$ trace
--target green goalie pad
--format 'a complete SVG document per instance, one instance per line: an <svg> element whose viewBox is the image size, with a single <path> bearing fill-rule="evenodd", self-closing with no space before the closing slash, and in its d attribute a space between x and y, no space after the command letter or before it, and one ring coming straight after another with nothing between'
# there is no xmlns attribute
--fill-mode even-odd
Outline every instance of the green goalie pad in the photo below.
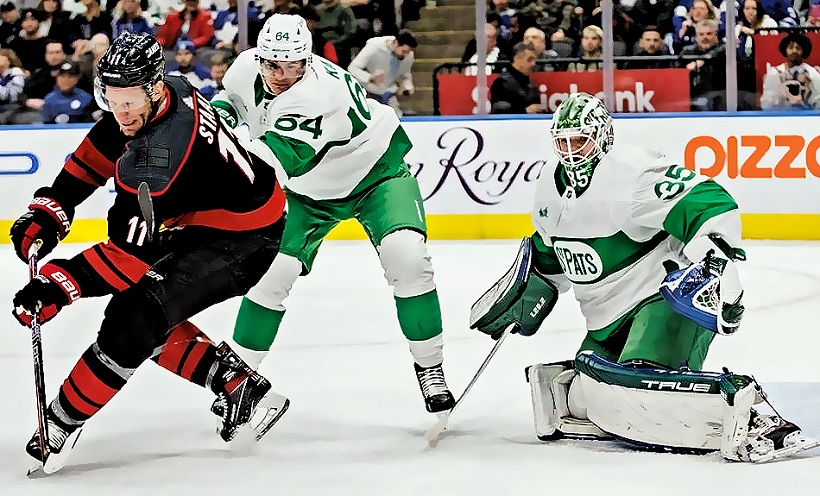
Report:
<svg viewBox="0 0 820 496"><path fill-rule="evenodd" d="M552 283L532 267L533 245L531 237L522 240L516 260L507 272L486 292L472 305L470 317L470 328L476 329L497 339L509 325L516 324L516 332L528 336L534 334L548 314L552 311L558 296L558 291Z"/></svg>

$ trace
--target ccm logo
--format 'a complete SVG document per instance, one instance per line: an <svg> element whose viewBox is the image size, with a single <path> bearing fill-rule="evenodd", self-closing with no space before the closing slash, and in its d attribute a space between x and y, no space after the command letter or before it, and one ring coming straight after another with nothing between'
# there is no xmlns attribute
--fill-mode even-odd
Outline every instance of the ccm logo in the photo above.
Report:
<svg viewBox="0 0 820 496"><path fill-rule="evenodd" d="M710 393L710 385L705 383L690 383L686 384L676 381L663 381L644 380L640 381L649 389L682 391L701 393Z"/></svg>
<svg viewBox="0 0 820 496"><path fill-rule="evenodd" d="M59 284L68 295L71 303L80 298L80 294L79 290L73 282L65 275L59 271L55 271L50 274L51 279L55 282Z"/></svg>
<svg viewBox="0 0 820 496"><path fill-rule="evenodd" d="M795 135L776 135L772 138L764 135L729 136L724 144L712 136L697 136L687 143L684 153L684 163L687 168L698 171L706 176L715 177L725 171L729 178L807 178L807 172L816 177L820 177L820 163L817 156L820 145L820 135L807 142L803 136ZM712 153L712 164L696 168L696 153L701 152L702 158L704 149ZM748 158L740 160L740 155Z"/></svg>

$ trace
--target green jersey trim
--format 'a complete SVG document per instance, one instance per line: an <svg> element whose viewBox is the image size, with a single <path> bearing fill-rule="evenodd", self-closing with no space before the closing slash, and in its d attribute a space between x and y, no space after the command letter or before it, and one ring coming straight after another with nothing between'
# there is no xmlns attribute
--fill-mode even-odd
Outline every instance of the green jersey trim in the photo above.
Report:
<svg viewBox="0 0 820 496"><path fill-rule="evenodd" d="M727 191L715 181L710 179L696 185L671 208L663 223L664 230L684 243L688 243L695 236L706 221L721 214L737 209L738 205Z"/></svg>
<svg viewBox="0 0 820 496"><path fill-rule="evenodd" d="M608 325L600 329L588 330L588 331L596 341L602 341L618 332L625 324L628 324L641 308L651 303L657 302L662 300L660 293L656 293L637 303L624 315Z"/></svg>
<svg viewBox="0 0 820 496"><path fill-rule="evenodd" d="M262 79L261 75L257 73L254 82L254 98L255 106L258 107L265 99L272 100L275 96L271 94L265 89Z"/></svg>
<svg viewBox="0 0 820 496"><path fill-rule="evenodd" d="M535 249L533 261L533 265L538 272L544 275L556 275L563 274L563 270L558 260L557 256L553 247L546 245L540 233L535 232L531 237Z"/></svg>
<svg viewBox="0 0 820 496"><path fill-rule="evenodd" d="M584 238L550 237L553 246L562 241L580 243L588 246L597 253L603 266L598 276L591 280L585 281L575 281L572 276L572 268L583 262L577 260L578 256L567 249L562 251L560 247L556 250L557 258L564 268L564 272L574 284L594 284L619 271L636 263L651 252L669 237L669 233L661 231L648 240L641 242L633 240L621 230L612 236L597 238ZM584 272L582 264L580 271Z"/></svg>
<svg viewBox="0 0 820 496"><path fill-rule="evenodd" d="M387 149L377 161L368 173L353 190L350 196L355 196L368 189L386 178L401 177L410 174L409 169L405 163L404 158L412 147L412 143L403 128L400 125L394 132L391 138L390 143Z"/></svg>
<svg viewBox="0 0 820 496"><path fill-rule="evenodd" d="M238 114L233 105L226 101L222 100L213 100L209 103L220 116L225 123L231 128L236 128L239 120Z"/></svg>

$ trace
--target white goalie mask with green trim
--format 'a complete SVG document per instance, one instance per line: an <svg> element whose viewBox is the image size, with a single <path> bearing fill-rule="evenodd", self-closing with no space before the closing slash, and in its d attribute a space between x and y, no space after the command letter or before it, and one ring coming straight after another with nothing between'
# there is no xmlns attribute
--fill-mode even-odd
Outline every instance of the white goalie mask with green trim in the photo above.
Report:
<svg viewBox="0 0 820 496"><path fill-rule="evenodd" d="M601 100L587 93L572 93L556 110L553 116L550 130L553 148L565 170L572 187L577 190L587 188L595 169L605 154L611 149L614 139L611 115Z"/></svg>

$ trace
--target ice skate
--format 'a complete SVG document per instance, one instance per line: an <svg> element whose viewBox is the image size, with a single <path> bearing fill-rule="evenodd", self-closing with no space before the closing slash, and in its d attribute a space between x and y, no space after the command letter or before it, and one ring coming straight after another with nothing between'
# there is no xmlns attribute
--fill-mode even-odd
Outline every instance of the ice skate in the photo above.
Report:
<svg viewBox="0 0 820 496"><path fill-rule="evenodd" d="M246 364L224 342L219 345L217 351L220 368L215 379L215 390L217 397L210 409L222 419L218 432L223 440L230 443L232 448L239 449L261 439L289 408L289 399L272 391L270 382L253 370Z"/></svg>
<svg viewBox="0 0 820 496"><path fill-rule="evenodd" d="M820 440L809 438L804 436L800 427L775 415L765 415L752 410L751 414L748 438L746 444L739 450L742 459L757 463L770 461L791 456L795 454L815 447L820 446Z"/></svg>
<svg viewBox="0 0 820 496"><path fill-rule="evenodd" d="M426 368L424 368L416 363L414 365L417 379L425 401L426 411L433 413L438 413L451 410L455 404L455 400L446 383L441 364Z"/></svg>
<svg viewBox="0 0 820 496"><path fill-rule="evenodd" d="M35 432L26 446L26 452L40 463L29 471L29 476L40 470L46 474L51 474L56 472L64 466L73 449L82 430L82 425L68 425L58 419L50 408L47 411L48 453L43 464L43 455L41 451L39 431Z"/></svg>

